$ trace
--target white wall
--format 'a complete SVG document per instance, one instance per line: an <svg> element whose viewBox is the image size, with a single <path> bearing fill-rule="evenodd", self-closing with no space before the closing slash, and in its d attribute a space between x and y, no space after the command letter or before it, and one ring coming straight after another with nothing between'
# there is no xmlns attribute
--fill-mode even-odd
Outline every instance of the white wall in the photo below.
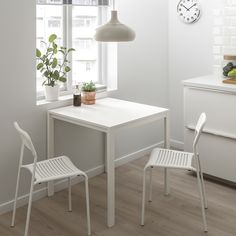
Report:
<svg viewBox="0 0 236 236"><path fill-rule="evenodd" d="M32 21L35 13L33 4L31 0L24 1L14 1L14 7L6 1L1 2L0 13L0 22L1 36L0 45L1 57L0 62L1 74L0 111L1 109L0 136L0 204L12 198L17 168L19 148L19 140L13 129L13 121L18 120L33 134L35 143L37 143L40 153L44 153L45 143L42 141L45 135L44 118L41 114L40 110L35 108L35 95L34 64L34 52L35 44L31 37L35 32L35 22Z"/></svg>
<svg viewBox="0 0 236 236"><path fill-rule="evenodd" d="M118 46L118 90L113 96L126 100L128 100L153 105L162 106L166 107L168 104L167 82L168 84L168 43L167 39L168 29L168 2L164 0L146 0L144 5L143 1L130 0L118 0L117 3L119 11L119 17L120 21L128 25L134 29L137 35L135 41L130 43L123 43ZM140 130L131 130L122 131L118 140L118 146L122 147L118 152L118 157L136 150L139 148L148 146L162 140L163 136L162 124L160 121L159 124L150 125L146 127L140 127Z"/></svg>
<svg viewBox="0 0 236 236"><path fill-rule="evenodd" d="M7 1L2 1L0 9L0 26L1 32L0 49L1 55L0 59L1 77L0 108L1 112L0 133L0 206L13 199L15 186L20 145L20 141L12 125L14 120L18 121L25 129L29 131L36 146L40 159L46 157L46 106L39 107L35 105L36 90L35 74L35 1L29 0L15 1L11 4ZM167 0L151 0L145 1L145 7L142 1L131 1L119 0L120 19L134 28L137 33L137 39L134 43L120 45L118 53L119 59L118 65L119 75L119 90L114 96L120 98L149 104L167 106ZM81 169L86 170L97 166L103 163L104 151L102 147L104 143L104 135L100 133L60 122L56 122L57 154L67 153ZM154 130L149 127L145 127L136 132L132 131L120 133L117 142L117 156L122 156L162 140L162 134L158 129ZM23 173L20 195L28 192L29 174Z"/></svg>
<svg viewBox="0 0 236 236"><path fill-rule="evenodd" d="M169 105L171 112L171 138L178 141L183 142L183 88L181 84L182 80L212 73L213 57L213 34L212 30L213 24L213 16L212 11L216 4L218 4L219 0L213 0L201 1L202 9L202 17L197 23L189 25L182 23L178 17L176 11L179 0L169 0L169 81L168 85L169 91Z"/></svg>
<svg viewBox="0 0 236 236"><path fill-rule="evenodd" d="M168 28L168 19L167 15L168 5L167 1L162 0L157 1L153 0L146 0L144 4L134 0L118 0L119 17L122 22L133 27L137 34L135 41L130 43L124 43L119 45L118 70L119 79L118 80L119 89L117 94L123 98L155 105L166 106L167 104L167 81L168 59L167 50L168 44L167 40Z"/></svg>
<svg viewBox="0 0 236 236"><path fill-rule="evenodd" d="M35 105L35 100L36 96L35 91L36 88L35 73L35 2L31 0L25 0L23 1L15 1L10 5L8 1L2 1L0 9L0 23L1 35L0 46L1 56L0 60L1 78L0 107L1 112L0 121L0 204L7 202L13 198L16 180L17 167L19 159L20 141L13 127L13 121L17 120L24 127L32 134L32 138L36 145L38 153L40 157L45 156L46 150L46 115L45 110ZM21 187L20 196L28 190L29 176L24 173L22 176L23 182Z"/></svg>

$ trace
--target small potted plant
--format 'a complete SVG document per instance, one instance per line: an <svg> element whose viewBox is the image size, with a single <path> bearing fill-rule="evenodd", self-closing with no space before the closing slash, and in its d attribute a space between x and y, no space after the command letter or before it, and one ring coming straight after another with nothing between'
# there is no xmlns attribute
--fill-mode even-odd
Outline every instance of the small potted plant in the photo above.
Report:
<svg viewBox="0 0 236 236"><path fill-rule="evenodd" d="M67 80L66 76L69 71L71 71L71 69L68 65L69 61L67 59L69 53L73 51L75 51L75 49L71 48L67 49L66 47L58 46L55 41L57 39L57 35L53 34L51 35L50 35L48 39L48 43L47 43L43 41L42 42L45 46L45 52L43 53L38 49L36 49L37 68L42 74L45 80L42 84L43 85L45 86L45 97L47 101L51 101L58 100L59 94L59 90L60 86L59 83L61 82L65 83ZM59 52L62 56L61 60L58 60L58 56Z"/></svg>
<svg viewBox="0 0 236 236"><path fill-rule="evenodd" d="M94 82L90 81L91 82L84 82L82 86L82 102L87 105L90 105L95 104L96 98L96 86Z"/></svg>

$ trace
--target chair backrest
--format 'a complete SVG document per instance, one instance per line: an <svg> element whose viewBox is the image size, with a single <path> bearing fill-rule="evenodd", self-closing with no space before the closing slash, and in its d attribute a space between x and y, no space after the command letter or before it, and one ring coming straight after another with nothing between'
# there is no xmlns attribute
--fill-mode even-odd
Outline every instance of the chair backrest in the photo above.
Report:
<svg viewBox="0 0 236 236"><path fill-rule="evenodd" d="M20 127L17 122L14 122L14 126L18 132L21 138L22 142L22 144L26 147L31 151L34 158L37 158L37 154L31 139L28 133L22 129Z"/></svg>
<svg viewBox="0 0 236 236"><path fill-rule="evenodd" d="M193 144L193 148L195 154L196 153L197 145L201 134L207 120L206 115L205 113L202 113L199 118L195 129L195 136Z"/></svg>

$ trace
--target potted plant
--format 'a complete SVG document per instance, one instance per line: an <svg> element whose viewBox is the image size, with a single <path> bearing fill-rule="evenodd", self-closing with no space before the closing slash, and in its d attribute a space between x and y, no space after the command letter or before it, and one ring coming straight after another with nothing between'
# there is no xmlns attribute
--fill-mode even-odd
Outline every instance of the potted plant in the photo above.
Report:
<svg viewBox="0 0 236 236"><path fill-rule="evenodd" d="M45 46L45 52L43 53L38 49L36 49L37 68L41 73L45 80L41 84L45 86L45 96L47 101L51 101L58 100L59 94L59 87L60 89L59 83L61 82L65 83L67 80L66 75L70 70L71 72L71 68L67 65L69 62L67 58L69 53L73 51L75 51L75 49L71 48L67 49L66 47L58 46L56 43L57 35L55 34L51 34L48 39L48 43L47 43L43 41L42 42ZM62 56L61 60L58 59L58 56L59 52Z"/></svg>
<svg viewBox="0 0 236 236"><path fill-rule="evenodd" d="M95 104L96 96L96 86L94 82L90 81L91 82L84 82L82 86L82 94L83 94L82 98L82 102L87 105L90 105Z"/></svg>

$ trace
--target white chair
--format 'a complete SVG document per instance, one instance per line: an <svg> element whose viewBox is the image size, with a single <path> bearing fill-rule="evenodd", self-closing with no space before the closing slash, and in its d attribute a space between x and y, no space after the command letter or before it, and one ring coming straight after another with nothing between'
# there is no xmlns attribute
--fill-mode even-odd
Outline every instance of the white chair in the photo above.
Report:
<svg viewBox="0 0 236 236"><path fill-rule="evenodd" d="M29 224L31 211L32 199L33 189L35 185L41 183L66 178L68 179L68 183L69 207L69 211L72 211L71 194L71 177L82 176L85 178L86 205L87 211L87 219L88 235L91 235L90 217L89 200L88 179L87 174L80 170L72 163L68 157L62 156L54 158L47 160L37 162L37 154L34 147L30 137L25 131L20 128L16 121L14 125L20 136L22 141L18 171L17 181L16 186L15 198L13 211L11 227L14 227L15 221L16 206L17 202L19 185L20 173L22 168L28 170L32 175L31 179L31 183L29 197L27 216L24 236L28 235ZM25 147L29 149L33 156L33 164L23 165L23 161L24 151Z"/></svg>
<svg viewBox="0 0 236 236"><path fill-rule="evenodd" d="M144 169L143 178L143 190L142 203L141 224L143 227L144 223L145 208L146 184L146 171L149 170L150 172L149 200L150 202L152 199L152 170L154 167L173 168L180 169L196 171L199 189L201 204L201 208L204 227L204 231L207 232L207 225L206 220L205 209L207 209L207 203L205 193L205 189L203 177L198 150L198 142L203 128L206 122L206 117L205 113L202 113L197 123L195 130L195 136L193 144L193 153L184 152L171 150L167 149L155 148L152 152L149 160L146 165ZM193 161L195 161L196 169L193 165Z"/></svg>

